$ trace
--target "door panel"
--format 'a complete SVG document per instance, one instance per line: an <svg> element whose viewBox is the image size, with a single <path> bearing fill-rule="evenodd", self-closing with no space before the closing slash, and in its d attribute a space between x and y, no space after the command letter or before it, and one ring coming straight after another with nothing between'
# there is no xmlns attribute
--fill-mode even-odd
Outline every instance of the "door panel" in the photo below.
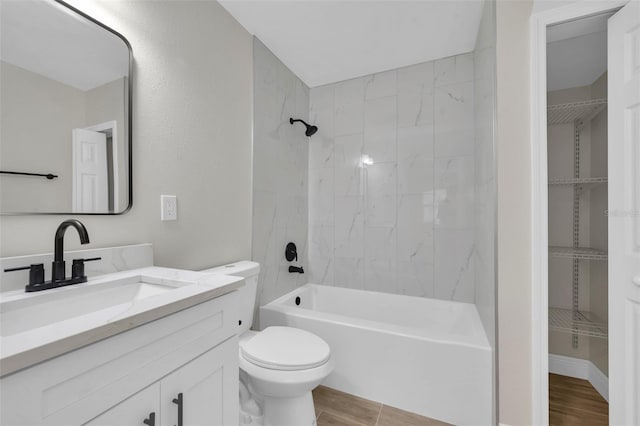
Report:
<svg viewBox="0 0 640 426"><path fill-rule="evenodd" d="M238 364L237 337L235 336L216 347L210 350L177 370L161 381L161 417L163 426L183 425L183 426L206 425L233 425L238 423ZM180 393L182 406L182 423L179 422L179 407L178 403Z"/></svg>
<svg viewBox="0 0 640 426"><path fill-rule="evenodd" d="M609 199L609 354L610 425L640 424L640 193L640 1L631 1L611 18L608 25L608 93Z"/></svg>
<svg viewBox="0 0 640 426"><path fill-rule="evenodd" d="M72 196L73 204L72 208L73 212L106 212L109 208L107 152L106 134L84 129L73 129L73 192Z"/></svg>

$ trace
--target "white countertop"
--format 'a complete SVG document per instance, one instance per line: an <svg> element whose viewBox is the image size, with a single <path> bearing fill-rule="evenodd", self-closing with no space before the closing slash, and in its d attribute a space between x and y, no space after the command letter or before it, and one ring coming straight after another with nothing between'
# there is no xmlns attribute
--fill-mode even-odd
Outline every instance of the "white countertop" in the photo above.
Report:
<svg viewBox="0 0 640 426"><path fill-rule="evenodd" d="M226 294L244 285L244 279L240 277L220 275L158 267L147 267L138 269L108 274L90 278L88 282L27 294L23 290L11 291L0 294L0 311L4 324L0 324L3 329L0 338L0 376L4 376L35 364L125 331L206 301ZM33 312L37 312L37 304L54 301L62 301L68 297L70 301L80 291L85 297L93 291L99 292L107 286L115 286L136 280L168 285L175 288L169 291L95 310L65 319L48 323L41 318L37 318L37 326L21 328L11 313L26 307Z"/></svg>

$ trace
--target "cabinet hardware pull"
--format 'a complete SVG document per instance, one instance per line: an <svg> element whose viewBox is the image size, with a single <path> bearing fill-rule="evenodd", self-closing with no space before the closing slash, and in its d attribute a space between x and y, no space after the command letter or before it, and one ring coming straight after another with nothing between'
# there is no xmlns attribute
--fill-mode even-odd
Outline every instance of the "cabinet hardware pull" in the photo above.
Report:
<svg viewBox="0 0 640 426"><path fill-rule="evenodd" d="M143 423L149 426L155 426L155 412L151 412L149 415L149 417L144 420Z"/></svg>
<svg viewBox="0 0 640 426"><path fill-rule="evenodd" d="M179 393L176 398L175 398L171 401L176 404L177 404L178 408L178 421L177 426L183 426L183 393Z"/></svg>

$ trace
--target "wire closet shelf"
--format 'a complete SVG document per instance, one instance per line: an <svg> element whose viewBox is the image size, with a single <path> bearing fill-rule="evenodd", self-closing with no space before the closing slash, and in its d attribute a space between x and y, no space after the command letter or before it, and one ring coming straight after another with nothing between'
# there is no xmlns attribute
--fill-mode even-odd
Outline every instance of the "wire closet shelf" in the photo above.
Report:
<svg viewBox="0 0 640 426"><path fill-rule="evenodd" d="M603 184L608 182L608 177L581 177L579 178L565 178L549 179L549 185L552 186L584 185L589 187L598 185Z"/></svg>
<svg viewBox="0 0 640 426"><path fill-rule="evenodd" d="M577 120L586 121L591 119L603 109L607 106L607 99L596 99L593 100L553 105L549 105L547 109L547 124L550 125L567 123L571 123Z"/></svg>
<svg viewBox="0 0 640 426"><path fill-rule="evenodd" d="M572 279L571 283L572 309L549 308L549 329L572 334L572 348L578 348L578 336L586 336L607 338L608 333L605 323L596 319L594 315L588 312L580 310L580 286L579 263L586 260L605 261L609 258L606 251L584 247L580 247L580 211L581 197L585 191L607 183L607 177L582 177L580 168L581 158L581 135L588 123L607 107L607 99L596 99L584 101L553 105L547 107L547 125L572 124L573 128L573 177L549 179L549 188L556 188L566 185L572 186L573 198L572 219L573 235L573 242L571 247L549 246L549 257L572 259Z"/></svg>
<svg viewBox="0 0 640 426"><path fill-rule="evenodd" d="M569 258L581 260L607 260L608 256L607 251L590 248L580 247L571 247L549 246L549 254L551 257L562 258Z"/></svg>
<svg viewBox="0 0 640 426"><path fill-rule="evenodd" d="M584 311L576 311L569 309L553 308L549 308L549 328L555 331L577 335L600 338L608 338L608 329L606 324L595 317L592 313Z"/></svg>

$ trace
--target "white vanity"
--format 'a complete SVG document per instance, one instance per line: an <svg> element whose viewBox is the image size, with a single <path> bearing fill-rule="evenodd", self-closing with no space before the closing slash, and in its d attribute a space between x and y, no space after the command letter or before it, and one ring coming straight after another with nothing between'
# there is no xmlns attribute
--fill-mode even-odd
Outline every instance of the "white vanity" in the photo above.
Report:
<svg viewBox="0 0 640 426"><path fill-rule="evenodd" d="M89 244L88 231L78 219L65 219L51 235L54 254L0 258L0 424L8 426L35 425L233 425L238 423L238 331L237 288L245 284L242 278L154 267L151 244L64 252L64 235L69 225L75 228L82 244ZM110 215L126 213L133 203L133 127L134 59L130 44L123 35L61 0L2 2L2 83L14 91L2 91L3 119L3 142L13 140L13 148L3 149L1 214ZM120 18L105 10L103 16L124 29L131 29ZM75 1L79 9L96 9ZM24 121L41 125L23 126Z"/></svg>
<svg viewBox="0 0 640 426"><path fill-rule="evenodd" d="M245 284L241 277L221 276L149 266L95 276L88 270L89 282L33 293L25 293L21 290L3 291L0 297L0 374L1 406L0 423L8 425L232 425L238 423L238 327L236 289ZM109 262L96 263L92 268L117 269L117 254L104 252L104 256ZM4 258L0 264L4 270L27 258ZM150 246L142 245L142 250L150 250Z"/></svg>

